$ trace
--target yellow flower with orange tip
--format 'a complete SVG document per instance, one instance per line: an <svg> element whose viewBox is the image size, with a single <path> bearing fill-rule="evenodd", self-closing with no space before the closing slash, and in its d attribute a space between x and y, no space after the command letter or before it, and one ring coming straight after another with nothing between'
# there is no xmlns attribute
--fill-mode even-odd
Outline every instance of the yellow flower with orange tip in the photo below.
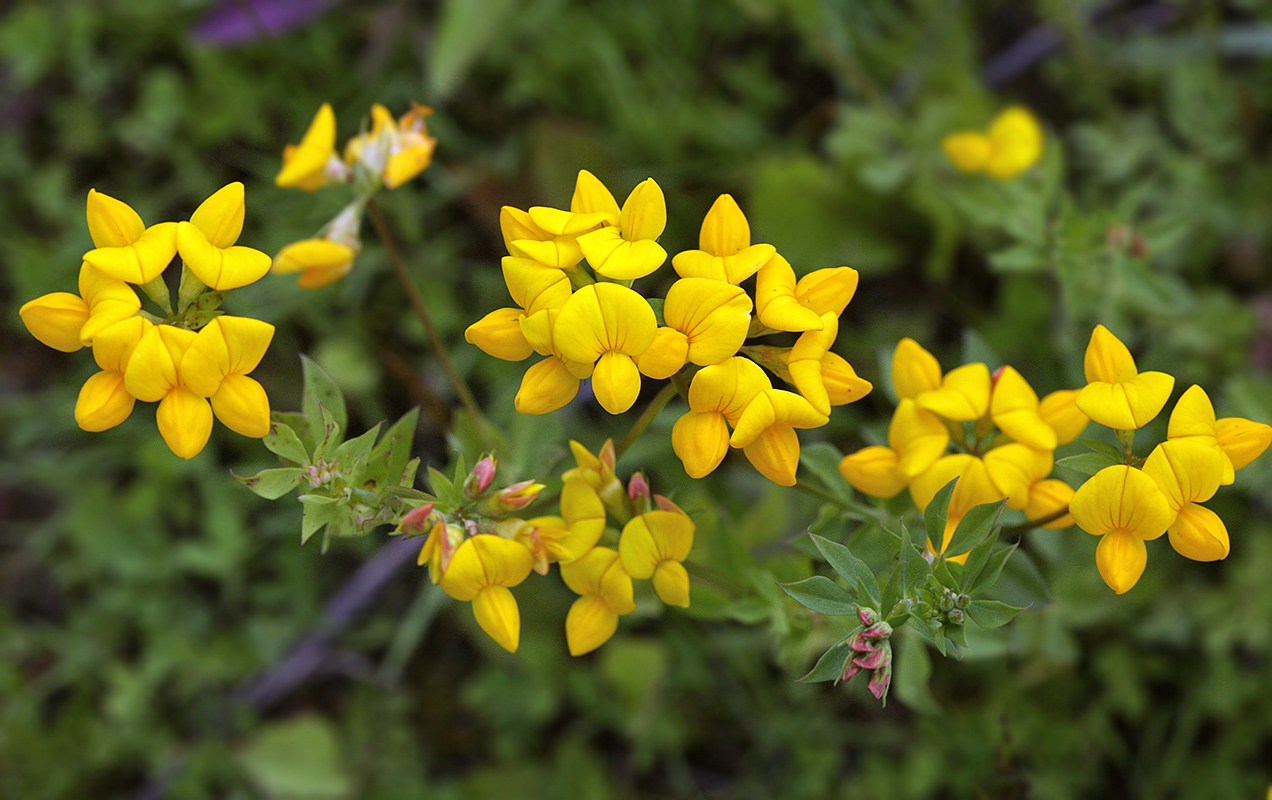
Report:
<svg viewBox="0 0 1272 800"><path fill-rule="evenodd" d="M607 439L595 455L584 446L573 439L568 444L576 463L575 467L568 470L561 475L564 482L580 477L595 491L605 507L615 509L624 508L626 499L625 490L615 471L617 457L613 439Z"/></svg>
<svg viewBox="0 0 1272 800"><path fill-rule="evenodd" d="M619 551L624 571L634 579L652 579L655 590L661 600L671 606L689 607L689 577L682 563L687 557L692 546L695 527L691 519L682 512L659 509L632 517L624 527L620 536Z"/></svg>
<svg viewBox="0 0 1272 800"><path fill-rule="evenodd" d="M325 239L314 238L297 241L284 247L273 259L271 271L277 274L301 273L297 282L300 287L314 289L324 287L344 277L352 270L353 262L358 252L354 247Z"/></svg>
<svg viewBox="0 0 1272 800"><path fill-rule="evenodd" d="M990 401L990 417L997 428L1015 441L1039 450L1053 451L1057 445L1056 431L1043 419L1039 411L1040 403L1036 393L1020 373L1012 367L1007 366L1000 369L993 378L993 386Z"/></svg>
<svg viewBox="0 0 1272 800"><path fill-rule="evenodd" d="M78 425L86 431L99 432L117 426L129 417L136 401L124 386L124 374L133 351L141 339L154 325L138 315L110 326L100 333L93 342L93 357L102 371L90 377L80 390L75 409L75 417Z"/></svg>
<svg viewBox="0 0 1272 800"><path fill-rule="evenodd" d="M63 352L74 352L93 343L95 336L103 330L138 313L141 303L134 290L125 282L111 277L86 263L81 266L79 277L79 295L62 292L48 294L24 304L18 312L29 330L40 342Z"/></svg>
<svg viewBox="0 0 1272 800"><path fill-rule="evenodd" d="M798 466L800 447L795 430L820 427L828 422L828 416L819 412L803 396L782 390L763 389L753 398L741 415L730 438L730 446L742 448L749 461L763 475L779 485L792 486L796 483L795 473Z"/></svg>
<svg viewBox="0 0 1272 800"><path fill-rule="evenodd" d="M561 566L561 576L568 587L579 596L570 609L565 623L568 649L573 656L582 655L595 649L610 639L617 630L618 617L635 611L632 578L624 571L618 551L604 547L595 547L580 558Z"/></svg>
<svg viewBox="0 0 1272 800"><path fill-rule="evenodd" d="M198 332L197 338L184 353L179 368L183 381L196 394L207 397L217 418L230 429L245 436L259 438L266 436L270 429L270 410L268 398L263 387L247 375L257 367L266 352L275 330L273 325L256 319L223 315L215 318Z"/></svg>
<svg viewBox="0 0 1272 800"><path fill-rule="evenodd" d="M468 538L456 549L438 585L453 599L471 602L477 622L488 635L509 652L515 652L519 646L520 623L519 609L510 589L524 581L530 572L534 561L531 551L519 542L488 534L479 534Z"/></svg>
<svg viewBox="0 0 1272 800"><path fill-rule="evenodd" d="M325 186L348 178L348 170L336 154L336 121L333 109L329 103L323 103L303 137L299 145L286 145L283 154L283 165L274 182L280 187L294 187L313 192Z"/></svg>
<svg viewBox="0 0 1272 800"><path fill-rule="evenodd" d="M264 276L270 269L273 260L266 254L255 249L235 244L241 233L245 216L244 188L241 182L233 182L214 193L197 208L189 221L177 223L176 239L178 251L186 267L204 284L217 291L237 288L254 282Z"/></svg>
<svg viewBox="0 0 1272 800"><path fill-rule="evenodd" d="M966 131L948 135L942 142L942 148L949 159L959 170L969 173L985 172L999 180L1009 180L1024 172L1041 158L1044 145L1043 131L1036 117L1026 109L1014 105L1000 113L991 123L987 132Z"/></svg>
<svg viewBox="0 0 1272 800"><path fill-rule="evenodd" d="M605 410L612 414L622 413L631 407L639 393L641 380L634 358L641 355L653 342L657 324L652 308L641 295L621 285L606 283L588 285L574 293L562 306L554 328L553 339L562 356L574 362L596 365L592 375L592 385L598 401Z"/></svg>
<svg viewBox="0 0 1272 800"><path fill-rule="evenodd" d="M1247 465L1265 451L1272 442L1272 426L1235 417L1216 420L1214 409L1209 397L1201 387L1194 385L1184 392L1172 411L1168 425L1168 439L1196 441L1217 448L1223 455L1225 461L1221 484L1231 484L1235 479L1235 470Z"/></svg>
<svg viewBox="0 0 1272 800"><path fill-rule="evenodd" d="M1117 430L1132 430L1140 428L1156 416L1168 400L1174 384L1174 377L1160 372L1139 372L1127 347L1102 325L1096 325L1085 353L1084 367L1088 385L1078 393L1076 406L1093 421Z"/></svg>
<svg viewBox="0 0 1272 800"><path fill-rule="evenodd" d="M1101 537L1096 554L1097 567L1106 584L1117 594L1124 593L1133 587L1143 573L1147 559L1145 541L1159 538L1175 520L1176 514L1153 478L1142 471L1125 465L1115 465L1103 469L1077 489L1070 504L1070 512L1077 525L1088 533Z"/></svg>
<svg viewBox="0 0 1272 800"><path fill-rule="evenodd" d="M732 196L723 193L716 200L704 218L700 231L699 249L680 252L672 258L673 269L683 278L697 277L738 285L753 275L777 252L770 244L751 244L751 234L748 222Z"/></svg>
<svg viewBox="0 0 1272 800"><path fill-rule="evenodd" d="M372 127L368 133L352 138L346 146L345 160L351 167L360 164L381 180L386 188L395 189L420 173L430 165L437 141L428 134L426 119L432 112L431 108L413 103L411 110L395 121L388 109L380 104L374 104L371 109Z"/></svg>
<svg viewBox="0 0 1272 800"><path fill-rule="evenodd" d="M444 520L438 519L433 525L422 546L416 562L420 567L427 564L431 580L435 585L439 584L455 553L466 538L461 526L449 524Z"/></svg>
<svg viewBox="0 0 1272 800"><path fill-rule="evenodd" d="M1153 479L1166 498L1171 509L1177 515L1167 531L1171 545L1181 555L1196 561L1211 561L1225 558L1229 552L1229 536L1225 525L1215 512L1198 504L1211 498L1219 488L1224 471L1228 465L1227 458L1219 448L1190 439L1174 439L1159 444L1144 462L1143 471Z"/></svg>
<svg viewBox="0 0 1272 800"><path fill-rule="evenodd" d="M678 371L687 361L702 366L718 364L735 355L745 341L750 321L751 301L743 289L735 285L706 278L683 278L674 283L667 292L663 308L666 326L658 329L653 343L636 361L644 374L657 379L666 378Z"/></svg>
<svg viewBox="0 0 1272 800"><path fill-rule="evenodd" d="M177 254L177 223L169 222L160 223L147 228L138 214L126 203L91 189L87 201L87 222L95 248L84 255L84 261L112 278L134 284L146 284L158 277Z"/></svg>
<svg viewBox="0 0 1272 800"><path fill-rule="evenodd" d="M582 474L567 474L564 479L560 503L561 515L536 517L519 526L514 537L534 553L536 573L546 574L548 564L559 561L565 563L575 560L596 546L604 531L607 518L605 506L594 488Z"/></svg>
<svg viewBox="0 0 1272 800"><path fill-rule="evenodd" d="M653 179L649 178L637 185L625 201L620 212L618 224L605 226L593 231L579 235L578 244L588 262L596 273L615 280L631 280L651 274L666 261L667 251L655 241L664 231L667 219L665 198L661 189Z"/></svg>
<svg viewBox="0 0 1272 800"><path fill-rule="evenodd" d="M124 372L124 386L131 395L145 402L159 402L156 419L161 435L172 451L181 458L190 459L202 451L210 436L214 415L206 397L191 390L184 381L179 368L182 359L199 335L192 331L168 325L157 325L148 330L140 339Z"/></svg>
<svg viewBox="0 0 1272 800"><path fill-rule="evenodd" d="M722 363L700 369L691 382L688 400L690 410L673 425L672 438L673 450L681 460L687 474L694 478L704 477L718 467L728 450L730 442L729 426L736 424L753 399L762 391L773 388L762 368L745 357L734 357Z"/></svg>

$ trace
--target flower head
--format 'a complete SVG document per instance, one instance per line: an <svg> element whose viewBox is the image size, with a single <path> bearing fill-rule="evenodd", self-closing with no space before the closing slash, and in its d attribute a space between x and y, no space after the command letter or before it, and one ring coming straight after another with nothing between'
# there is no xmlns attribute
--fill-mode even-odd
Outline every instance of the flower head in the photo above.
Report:
<svg viewBox="0 0 1272 800"><path fill-rule="evenodd" d="M1127 347L1102 325L1097 325L1093 332L1085 356L1084 365L1088 385L1079 392L1076 401L1077 407L1095 422L1117 430L1133 430L1142 427L1159 413L1169 398L1174 382L1173 376L1158 372L1139 372Z"/></svg>

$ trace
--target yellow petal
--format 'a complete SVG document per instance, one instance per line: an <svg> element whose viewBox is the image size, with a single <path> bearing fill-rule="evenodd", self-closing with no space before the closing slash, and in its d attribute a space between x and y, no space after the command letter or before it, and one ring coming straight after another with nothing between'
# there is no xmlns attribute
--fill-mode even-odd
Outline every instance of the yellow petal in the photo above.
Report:
<svg viewBox="0 0 1272 800"><path fill-rule="evenodd" d="M1026 518L1031 521L1042 519L1068 506L1074 494L1074 489L1060 479L1047 479L1036 482L1031 488L1029 495L1029 502L1024 511ZM1071 515L1067 514L1057 520L1042 526L1046 529L1060 529L1069 527L1075 524Z"/></svg>
<svg viewBox="0 0 1272 800"><path fill-rule="evenodd" d="M1118 383L1132 379L1138 374L1134 361L1127 347L1103 325L1097 325L1090 338L1084 357L1084 369L1088 383Z"/></svg>
<svg viewBox="0 0 1272 800"><path fill-rule="evenodd" d="M220 249L230 248L236 242L241 233L245 216L245 192L242 182L231 182L203 201L191 216L190 223L200 231L211 246Z"/></svg>
<svg viewBox="0 0 1272 800"><path fill-rule="evenodd" d="M655 591L662 602L672 606L687 608L690 604L690 588L688 572L680 561L662 561L656 569L652 578Z"/></svg>
<svg viewBox="0 0 1272 800"><path fill-rule="evenodd" d="M941 369L936 358L914 340L907 337L899 341L893 355L891 369L894 390L899 400L914 398L925 392L937 389L941 383Z"/></svg>
<svg viewBox="0 0 1272 800"><path fill-rule="evenodd" d="M510 253L515 256L529 258L546 266L558 269L570 269L582 262L583 254L576 238L568 236L560 236L541 241L524 239L513 241L509 247Z"/></svg>
<svg viewBox="0 0 1272 800"><path fill-rule="evenodd" d="M848 455L841 460L839 470L842 476L857 490L873 497L888 498L896 496L907 486L907 480L899 473L897 454L890 448L878 446L870 446Z"/></svg>
<svg viewBox="0 0 1272 800"><path fill-rule="evenodd" d="M274 326L258 319L224 315L214 319L197 333L197 337L185 352L179 367L180 381L202 396L210 396L216 392L224 377L235 374L244 375L254 370L265 354L274 332Z"/></svg>
<svg viewBox="0 0 1272 800"><path fill-rule="evenodd" d="M1054 450L1057 445L1056 431L1043 420L1039 412L1039 401L1037 395L1020 373L1008 365L998 373L993 383L990 407L991 418L997 428L1017 442L1041 450Z"/></svg>
<svg viewBox="0 0 1272 800"><path fill-rule="evenodd" d="M959 479L947 509L947 518L961 517L974 506L999 501L1005 496L991 481L985 462L980 458L967 454L952 454L941 458L926 471L912 480L910 484L911 497L917 508L924 512L937 493L952 480Z"/></svg>
<svg viewBox="0 0 1272 800"><path fill-rule="evenodd" d="M78 425L84 430L92 432L103 431L118 425L127 419L133 408L136 399L124 388L124 375L119 371L103 371L91 376L83 386L79 394L75 408L75 418Z"/></svg>
<svg viewBox="0 0 1272 800"><path fill-rule="evenodd" d="M1156 417L1169 399L1175 379L1168 374L1157 372L1144 372L1118 383L1094 382L1081 389L1075 401L1077 407L1093 421L1117 430L1133 430L1141 427Z"/></svg>
<svg viewBox="0 0 1272 800"><path fill-rule="evenodd" d="M569 528L569 533L562 545L567 555L561 561L573 560L595 547L605 531L607 519L605 506L596 489L582 475L565 476L560 503L562 516Z"/></svg>
<svg viewBox="0 0 1272 800"><path fill-rule="evenodd" d="M899 456L898 470L904 478L911 478L925 471L943 455L949 447L950 439L949 429L934 413L919 408L913 399L902 399L894 413L889 429L889 445Z"/></svg>
<svg viewBox="0 0 1272 800"><path fill-rule="evenodd" d="M765 371L752 361L744 357L734 357L718 365L709 366L698 371L690 385L689 404L694 411L713 411L722 413L731 424L735 424L746 408L760 391L773 388Z"/></svg>
<svg viewBox="0 0 1272 800"><path fill-rule="evenodd" d="M108 247L124 247L133 243L139 239L145 229L144 223L136 211L125 203L90 188L87 200L87 223L95 248Z"/></svg>
<svg viewBox="0 0 1272 800"><path fill-rule="evenodd" d="M80 296L65 292L56 292L39 297L24 304L19 311L20 317L30 333L40 342L54 349L64 352L76 352L84 346L80 336L80 331L89 318L89 307Z"/></svg>
<svg viewBox="0 0 1272 800"><path fill-rule="evenodd" d="M774 426L763 429L752 441L743 447L743 452L758 472L778 485L787 486L795 485L800 450L798 437L792 428L784 426Z"/></svg>
<svg viewBox="0 0 1272 800"><path fill-rule="evenodd" d="M519 610L515 599L509 589L502 585L492 585L484 588L473 598L472 605L475 618L483 630L502 647L510 652L516 652L519 644L520 621Z"/></svg>
<svg viewBox="0 0 1272 800"><path fill-rule="evenodd" d="M1072 442L1084 431L1090 420L1076 405L1076 400L1079 390L1057 390L1044 397L1039 405L1039 414L1043 421L1055 431L1057 446Z"/></svg>
<svg viewBox="0 0 1272 800"><path fill-rule="evenodd" d="M1181 556L1197 561L1214 561L1226 558L1230 550L1229 534L1221 518L1212 510L1194 503L1188 503L1181 508L1175 522L1168 529L1169 540L1172 546Z"/></svg>
<svg viewBox="0 0 1272 800"><path fill-rule="evenodd" d="M197 334L189 330L168 325L155 325L141 337L129 360L125 373L125 385L129 392L136 398L145 402L155 402L161 400L178 386L180 382L177 367L186 351L197 338ZM211 412L209 407L207 419L210 427L211 421Z"/></svg>
<svg viewBox="0 0 1272 800"><path fill-rule="evenodd" d="M595 594L588 594L575 600L567 615L565 624L568 648L571 656L579 656L595 650L610 639L617 630L618 616L601 597Z"/></svg>
<svg viewBox="0 0 1272 800"><path fill-rule="evenodd" d="M616 228L603 228L597 231L580 235L577 240L582 252L597 273L611 279L630 281L646 276L657 270L666 260L667 254L664 248L651 239L642 239L631 241L621 238Z"/></svg>
<svg viewBox="0 0 1272 800"><path fill-rule="evenodd" d="M687 557L692 546L695 528L691 519L685 514L659 509L635 516L625 525L620 537L619 551L624 571L633 578L644 579L650 578L659 562L667 560L682 561Z"/></svg>
<svg viewBox="0 0 1272 800"><path fill-rule="evenodd" d="M1219 419L1216 424L1216 437L1218 445L1228 455L1235 469L1239 469L1247 465L1267 450L1272 441L1272 426L1236 417Z"/></svg>
<svg viewBox="0 0 1272 800"><path fill-rule="evenodd" d="M218 291L241 287L257 281L269 271L273 262L268 255L258 250L242 246L219 247L211 243L200 228L191 222L180 222L177 229L178 250L185 264L204 284Z"/></svg>
<svg viewBox="0 0 1272 800"><path fill-rule="evenodd" d="M822 326L821 316L811 309L800 304L795 295L796 283L794 271L788 261L776 252L758 271L755 295L756 313L761 323L774 330L791 331L819 330Z"/></svg>
<svg viewBox="0 0 1272 800"><path fill-rule="evenodd" d="M1176 517L1168 500L1151 477L1140 470L1124 465L1115 465L1103 469L1078 488L1070 504L1071 514L1080 528L1094 535L1104 535L1111 531L1127 532L1141 539L1154 539L1163 534Z"/></svg>
<svg viewBox="0 0 1272 800"><path fill-rule="evenodd" d="M1044 139L1041 126L1032 113L1022 107L1010 107L1001 113L992 123L989 130L991 153L986 168L990 175L1000 180L1008 180L1017 176L1036 163L1042 156Z"/></svg>
<svg viewBox="0 0 1272 800"><path fill-rule="evenodd" d="M219 388L210 398L211 407L217 419L233 431L249 438L261 438L269 434L271 425L269 400L263 387L255 380L240 374L231 374L221 382Z"/></svg>
<svg viewBox="0 0 1272 800"><path fill-rule="evenodd" d="M1121 529L1117 529L1105 534L1098 545L1096 555L1097 566L1101 576L1106 583L1115 593L1120 595L1133 588L1145 569L1147 557L1147 552L1144 540Z"/></svg>
<svg viewBox="0 0 1272 800"><path fill-rule="evenodd" d="M945 137L942 141L942 149L953 165L962 172L973 173L984 171L990 159L991 149L989 138L983 134L974 132L960 132Z"/></svg>
<svg viewBox="0 0 1272 800"><path fill-rule="evenodd" d="M575 189L571 199L571 212L577 214L599 214L610 220L607 224L614 225L619 224L620 209L616 200L611 193L598 178L587 170L581 170L576 177Z"/></svg>
<svg viewBox="0 0 1272 800"><path fill-rule="evenodd" d="M731 256L750 246L751 232L745 216L732 196L728 194L720 194L705 216L700 229L699 249L712 256L720 257Z"/></svg>
<svg viewBox="0 0 1272 800"><path fill-rule="evenodd" d="M84 254L84 262L113 278L135 284L149 283L161 274L177 253L177 237L178 223L166 222L148 227L135 242L125 246L99 247Z"/></svg>
<svg viewBox="0 0 1272 800"><path fill-rule="evenodd" d="M1037 450L1020 443L1010 443L992 449L985 454L984 460L988 474L995 487L1007 498L1006 506L1020 511L1028 506L1032 487L1050 473L1054 462L1051 450Z"/></svg>
<svg viewBox="0 0 1272 800"><path fill-rule="evenodd" d="M489 313L479 321L469 326L465 332L465 340L476 346L489 355L508 361L522 361L535 351L522 331L520 322L526 317L520 308L503 308Z"/></svg>
<svg viewBox="0 0 1272 800"><path fill-rule="evenodd" d="M664 232L667 219L665 197L660 187L652 178L648 178L635 187L625 201L620 213L619 227L625 240L634 242L638 240L656 240Z"/></svg>
<svg viewBox="0 0 1272 800"><path fill-rule="evenodd" d="M717 364L735 355L745 341L750 322L751 300L741 287L704 278L685 278L676 282L667 292L663 312L668 326L684 333L688 342L688 359L701 367Z"/></svg>
<svg viewBox="0 0 1272 800"><path fill-rule="evenodd" d="M842 313L853 297L858 286L859 276L857 270L847 267L821 269L811 272L799 279L795 288L795 298L803 306L810 309L818 315L833 314L836 318Z"/></svg>
<svg viewBox="0 0 1272 800"><path fill-rule="evenodd" d="M870 393L873 388L871 382L859 377L851 365L837 353L829 352L821 358L821 378L827 392L829 401L832 406L848 404L861 399Z"/></svg>
<svg viewBox="0 0 1272 800"><path fill-rule="evenodd" d="M384 185L388 189L396 189L430 166L437 140L429 136L394 153L390 156L383 172Z"/></svg>
<svg viewBox="0 0 1272 800"><path fill-rule="evenodd" d="M669 327L658 327L653 344L634 360L641 373L656 380L667 379L679 371L687 363L690 344L684 333Z"/></svg>
<svg viewBox="0 0 1272 800"><path fill-rule="evenodd" d="M513 242L520 240L546 241L552 239L553 235L544 230L534 223L528 212L511 206L502 206L500 212L500 226L506 249L511 250Z"/></svg>
<svg viewBox="0 0 1272 800"><path fill-rule="evenodd" d="M563 305L554 328L554 341L562 356L573 361L592 362L608 351L617 351L632 356L638 356L651 345L656 334L657 324L653 311L648 302L636 292L619 284L601 283L587 285L574 293Z"/></svg>
<svg viewBox="0 0 1272 800"><path fill-rule="evenodd" d="M141 307L141 303L135 291L125 282L106 275L85 262L81 268L79 279L80 294L89 307L89 317L81 328L79 334L81 342L89 346L102 331L137 314Z"/></svg>
<svg viewBox="0 0 1272 800"><path fill-rule="evenodd" d="M335 155L336 125L335 115L330 104L324 103L316 114L299 145L291 149L290 153L284 157L284 166L276 177L276 185L280 187L296 187L309 182L315 173L321 174L329 160Z"/></svg>
<svg viewBox="0 0 1272 800"><path fill-rule="evenodd" d="M501 262L503 276L510 294L516 304L530 313L546 308L561 308L572 292L568 276L559 269L546 266L530 259L507 256Z"/></svg>
<svg viewBox="0 0 1272 800"><path fill-rule="evenodd" d="M298 284L305 288L320 288L335 282L349 273L358 252L354 247L325 239L312 238L303 240L287 245L275 256L271 265L271 272L278 274L301 272Z"/></svg>
<svg viewBox="0 0 1272 800"><path fill-rule="evenodd" d="M1156 447L1143 464L1143 472L1150 476L1167 498L1172 509L1177 511L1188 503L1205 502L1217 492L1228 461L1219 447L1188 439L1169 439Z"/></svg>
<svg viewBox="0 0 1272 800"><path fill-rule="evenodd" d="M122 373L126 370L132 354L143 336L153 327L152 323L140 316L135 316L104 329L93 341L93 357L101 370Z"/></svg>
<svg viewBox="0 0 1272 800"><path fill-rule="evenodd" d="M618 351L606 351L597 362L592 377L593 390L600 405L610 414L620 414L630 409L639 395L641 383L640 373L631 356Z"/></svg>
<svg viewBox="0 0 1272 800"><path fill-rule="evenodd" d="M160 433L172 452L184 459L191 459L202 451L210 436L213 420L213 413L207 400L196 395L184 387L176 387L162 398L156 411L156 420Z"/></svg>
<svg viewBox="0 0 1272 800"><path fill-rule="evenodd" d="M673 450L682 462L686 474L695 479L708 475L718 467L729 449L729 432L723 415L715 411L691 411L679 418L673 426L672 435Z"/></svg>
<svg viewBox="0 0 1272 800"><path fill-rule="evenodd" d="M916 402L919 407L954 421L978 420L988 412L991 380L987 366L981 362L958 367L945 375L938 389L924 392L917 396Z"/></svg>
<svg viewBox="0 0 1272 800"><path fill-rule="evenodd" d="M816 331L803 332L789 353L787 365L792 383L819 413L829 415L831 407L829 393L822 378L822 360L838 336L838 320L834 313L824 313L822 317L823 329Z"/></svg>
<svg viewBox="0 0 1272 800"><path fill-rule="evenodd" d="M580 380L569 371L564 361L555 356L551 356L527 368L514 401L515 409L521 414L534 415L549 413L567 405L577 394Z"/></svg>
<svg viewBox="0 0 1272 800"><path fill-rule="evenodd" d="M753 442L767 430L773 428L798 428L805 429L819 427L828 423L828 416L819 412L802 396L784 390L766 389L759 392L746 408L735 426L730 442L732 447L744 447Z"/></svg>

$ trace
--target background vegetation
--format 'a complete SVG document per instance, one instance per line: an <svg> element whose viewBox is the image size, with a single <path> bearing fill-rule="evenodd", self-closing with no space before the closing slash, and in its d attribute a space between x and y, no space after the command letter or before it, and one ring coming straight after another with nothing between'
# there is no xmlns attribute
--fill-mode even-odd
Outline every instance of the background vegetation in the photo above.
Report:
<svg viewBox="0 0 1272 800"><path fill-rule="evenodd" d="M882 712L861 685L795 684L812 657L840 635L777 592L773 582L808 574L805 529L820 515L817 500L772 486L741 463L693 483L669 452L670 409L620 464L625 475L639 468L700 520L694 559L726 577L695 582L693 609L625 618L617 637L593 656L570 660L561 628L570 593L554 578L518 592L525 626L518 655L503 654L382 536L300 548L298 504L259 500L229 478L275 464L261 444L217 430L209 448L189 463L170 455L146 410L100 436L78 431L71 410L92 360L44 349L23 330L16 309L31 297L72 287L88 239L83 200L91 187L131 203L148 222L181 218L228 180L247 184L248 218L241 242L271 252L315 231L342 199L274 188L281 150L329 100L347 137L376 101L400 113L412 100L432 105L438 158L421 179L379 199L459 365L516 446L501 458L501 478L544 477L571 437L595 447L630 424L583 402L544 418L517 419L510 403L521 371L462 343L463 327L507 300L498 270L500 205L566 205L577 170L592 170L620 196L651 175L668 194L668 250L694 247L701 218L718 192L734 193L760 241L771 242L801 271L844 264L860 269L863 285L843 318L840 350L878 389L816 434L841 452L882 440L891 406L881 365L906 334L935 351L947 369L968 359L1017 366L1041 392L1081 385L1081 352L1096 321L1132 345L1141 366L1208 388L1221 414L1272 421L1272 289L1267 221L1272 214L1272 4L1260 1L760 0L702 3L543 0L22 2L0 17L0 306L0 797L273 797L592 798L1257 797L1272 783L1272 469L1266 456L1212 503L1233 533L1226 562L1193 564L1158 546L1138 587L1114 598L1094 570L1094 539L1079 531L1032 534L1017 589L1050 596L958 664L910 648L905 685ZM378 243L369 239L350 278L317 293L273 277L235 295L229 309L279 326L259 377L279 410L299 407L300 351L316 358L347 392L354 432L421 405L418 454L442 469L467 438L452 422L454 400ZM946 132L977 127L1013 101L1034 109L1049 128L1045 163L1010 185L955 173L938 150ZM824 515L818 530L847 533L848 524Z"/></svg>

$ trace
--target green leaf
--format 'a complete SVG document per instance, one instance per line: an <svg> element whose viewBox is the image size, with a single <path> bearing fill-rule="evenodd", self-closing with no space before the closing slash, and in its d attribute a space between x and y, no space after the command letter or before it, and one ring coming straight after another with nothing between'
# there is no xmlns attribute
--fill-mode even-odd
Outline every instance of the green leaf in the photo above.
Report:
<svg viewBox="0 0 1272 800"><path fill-rule="evenodd" d="M428 482L433 494L437 496L441 505L447 508L452 508L461 505L463 500L461 494L462 488L456 486L454 482L444 474L430 465L427 470L428 476Z"/></svg>
<svg viewBox="0 0 1272 800"><path fill-rule="evenodd" d="M967 606L965 610L968 619L985 628L998 628L1010 621L1024 609L1019 607L1015 607L999 601L991 600L973 600Z"/></svg>
<svg viewBox="0 0 1272 800"><path fill-rule="evenodd" d="M815 534L810 534L812 540L819 551L837 573L857 587L859 597L867 599L876 609L880 601L880 588L875 575L866 563L851 552L847 546Z"/></svg>
<svg viewBox="0 0 1272 800"><path fill-rule="evenodd" d="M821 656L811 670L796 681L802 683L822 682L832 680L837 683L842 677L848 659L853 654L846 640L832 647Z"/></svg>
<svg viewBox="0 0 1272 800"><path fill-rule="evenodd" d="M950 542L945 548L946 552L955 555L966 553L986 540L994 531L1005 500L994 503L979 505L969 509L957 525Z"/></svg>
<svg viewBox="0 0 1272 800"><path fill-rule="evenodd" d="M364 460L374 445L380 429L383 423L379 422L369 430L358 436L342 443L333 453L333 457L343 468L355 465Z"/></svg>
<svg viewBox="0 0 1272 800"><path fill-rule="evenodd" d="M292 427L275 418L271 423L270 432L262 440L264 446L272 452L291 462L302 465L312 464L309 453Z"/></svg>
<svg viewBox="0 0 1272 800"><path fill-rule="evenodd" d="M961 578L962 593L972 596L978 594L982 589L993 586L1007 561L1017 545L998 547L996 540L989 540L972 550L964 566Z"/></svg>
<svg viewBox="0 0 1272 800"><path fill-rule="evenodd" d="M989 264L992 270L999 273L1028 273L1041 272L1047 268L1047 255L1044 248L1031 242L1011 246L991 254L988 259Z"/></svg>
<svg viewBox="0 0 1272 800"><path fill-rule="evenodd" d="M932 670L931 660L921 636L912 635L913 628L908 628L903 635L893 637L896 647L894 658L892 689L901 702L913 709L922 713L937 713L940 709L931 693L929 684Z"/></svg>
<svg viewBox="0 0 1272 800"><path fill-rule="evenodd" d="M924 523L928 539L934 547L939 548L943 540L946 526L948 505L958 479L956 478L945 485L933 498L928 504L924 513Z"/></svg>
<svg viewBox="0 0 1272 800"><path fill-rule="evenodd" d="M330 723L315 715L305 715L278 722L265 724L244 747L238 758L244 770L265 793L272 797L331 799L351 797L354 786L344 765L339 741Z"/></svg>
<svg viewBox="0 0 1272 800"><path fill-rule="evenodd" d="M918 546L916 546L905 532L904 524L902 524L903 535L900 547L900 585L903 596L914 597L917 592L927 584L929 578L932 574L932 567Z"/></svg>
<svg viewBox="0 0 1272 800"><path fill-rule="evenodd" d="M320 407L326 407L340 432L347 426L347 413L342 393L335 382L317 363L302 354L303 376L302 413L308 418L313 429L320 430L325 418L319 412Z"/></svg>
<svg viewBox="0 0 1272 800"><path fill-rule="evenodd" d="M400 485L410 485L414 472L402 481L406 466L409 461L420 408L414 407L391 426L380 441L371 451L366 470L368 477L379 479L386 482L396 482Z"/></svg>
<svg viewBox="0 0 1272 800"><path fill-rule="evenodd" d="M298 437L307 454L317 442L315 426L311 425L309 419L299 412L282 412L276 411L271 414L272 421L289 427ZM312 463L307 459L305 463Z"/></svg>
<svg viewBox="0 0 1272 800"><path fill-rule="evenodd" d="M274 500L279 498L296 488L302 482L304 473L302 469L293 467L287 468L265 469L252 476L240 476L230 472L234 478L247 488L256 494L268 500Z"/></svg>
<svg viewBox="0 0 1272 800"><path fill-rule="evenodd" d="M1085 438L1079 440L1079 443L1094 453L1101 453L1113 460L1113 463L1122 463L1124 460L1124 453L1120 448L1112 444L1094 439Z"/></svg>
<svg viewBox="0 0 1272 800"><path fill-rule="evenodd" d="M298 498L303 505L301 540L302 546L312 535L335 519L339 511L338 502L335 498L319 495L300 495Z"/></svg>
<svg viewBox="0 0 1272 800"><path fill-rule="evenodd" d="M1056 461L1054 466L1063 468L1083 476L1093 476L1104 468L1122 463L1122 458L1110 459L1108 455L1103 453L1087 453L1067 457Z"/></svg>
<svg viewBox="0 0 1272 800"><path fill-rule="evenodd" d="M783 591L798 603L818 613L835 616L855 615L857 607L855 595L824 576L817 575L794 583L777 584Z"/></svg>
<svg viewBox="0 0 1272 800"><path fill-rule="evenodd" d="M340 440L341 428L329 409L324 405L317 406L320 425L315 428L323 433L314 448L313 457L315 462L323 459L327 454Z"/></svg>
<svg viewBox="0 0 1272 800"><path fill-rule="evenodd" d="M800 453L800 462L814 474L828 493L834 497L855 504L850 486L843 478L838 468L839 464L843 459L843 455L835 446L822 442L818 442L802 447Z"/></svg>

